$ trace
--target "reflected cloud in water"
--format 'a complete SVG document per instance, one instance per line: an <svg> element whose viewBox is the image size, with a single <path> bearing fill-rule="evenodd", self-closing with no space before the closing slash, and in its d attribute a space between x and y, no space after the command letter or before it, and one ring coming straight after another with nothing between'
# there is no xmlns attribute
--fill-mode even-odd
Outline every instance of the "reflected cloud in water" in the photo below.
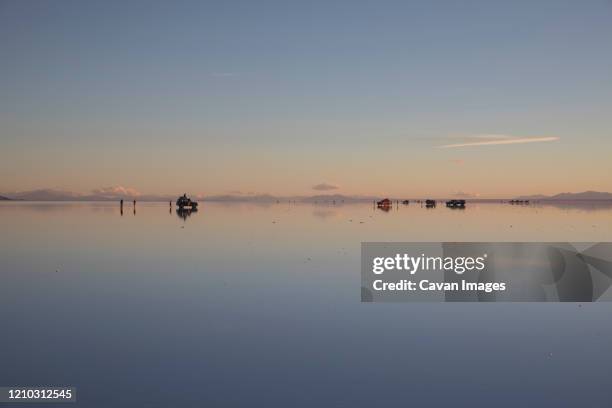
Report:
<svg viewBox="0 0 612 408"><path fill-rule="evenodd" d="M316 208L312 213L313 216L321 219L325 219L337 217L339 215L337 211L330 209L322 209Z"/></svg>

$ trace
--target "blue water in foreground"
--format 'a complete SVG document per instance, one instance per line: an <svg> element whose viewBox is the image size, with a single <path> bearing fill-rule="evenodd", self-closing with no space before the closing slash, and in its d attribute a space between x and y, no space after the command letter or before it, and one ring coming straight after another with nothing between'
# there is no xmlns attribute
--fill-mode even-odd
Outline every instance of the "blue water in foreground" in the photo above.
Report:
<svg viewBox="0 0 612 408"><path fill-rule="evenodd" d="M0 207L0 306L0 386L77 386L77 403L69 407L311 407L316 406L377 407L396 406L612 407L612 303L571 304L376 304L360 303L360 242L368 241L612 241L612 207L591 206L510 206L506 204L473 204L462 212L439 208L431 211L414 204L384 213L366 203L346 205L276 204L269 205L204 203L200 211L183 219L162 203L143 203L126 205L122 216L117 203L1 203Z"/></svg>

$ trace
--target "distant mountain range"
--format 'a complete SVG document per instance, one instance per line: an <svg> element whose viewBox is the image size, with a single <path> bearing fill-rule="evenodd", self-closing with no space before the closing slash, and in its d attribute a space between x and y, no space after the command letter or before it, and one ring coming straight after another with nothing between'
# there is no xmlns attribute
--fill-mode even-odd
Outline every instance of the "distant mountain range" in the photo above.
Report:
<svg viewBox="0 0 612 408"><path fill-rule="evenodd" d="M585 200L612 200L612 193L605 192L589 191L578 193L571 193L567 192L551 196L541 195L535 195L523 196L516 198L522 200L551 200L562 201Z"/></svg>
<svg viewBox="0 0 612 408"><path fill-rule="evenodd" d="M0 200L47 201L118 201L122 199L129 201L135 199L139 201L174 201L177 197L173 195L149 195L103 190L96 190L88 194L83 194L66 191L50 189L41 189L29 191L6 193L0 194ZM214 195L202 197L194 196L197 200L220 202L274 202L278 201L315 202L371 202L385 197L365 196L353 196L338 194L303 196L276 196L268 194L227 194L225 195ZM522 200L548 200L563 201L586 200L612 200L612 193L591 191L586 191L579 193L562 193L550 196L542 195L531 195L516 197ZM394 201L412 197L388 197ZM477 201L488 201L481 199Z"/></svg>
<svg viewBox="0 0 612 408"><path fill-rule="evenodd" d="M338 194L303 196L275 196L267 194L262 194L260 195L216 195L203 198L204 201L231 202L266 202L285 201L308 202L349 202L372 201L376 197L366 196L349 196Z"/></svg>
<svg viewBox="0 0 612 408"><path fill-rule="evenodd" d="M128 201L135 199L139 201L174 201L178 197L171 195L149 195L109 192L100 193L95 191L88 194L83 194L60 190L50 189L40 189L36 190L7 193L2 194L11 198L1 197L7 199L27 201L117 201L121 199ZM236 194L228 194L226 195L214 195L203 197L194 196L194 198L205 201L222 202L269 202L284 201L317 202L334 201L341 202L372 201L375 197L363 196L348 196L337 194L305 196L275 196L268 194L250 194L246 195Z"/></svg>
<svg viewBox="0 0 612 408"><path fill-rule="evenodd" d="M136 195L126 194L120 195L116 193L97 193L83 194L60 190L48 189L40 189L36 190L8 193L2 193L5 199L28 201L117 201L121 199L129 200L136 199L142 201L167 201L177 198L166 195Z"/></svg>

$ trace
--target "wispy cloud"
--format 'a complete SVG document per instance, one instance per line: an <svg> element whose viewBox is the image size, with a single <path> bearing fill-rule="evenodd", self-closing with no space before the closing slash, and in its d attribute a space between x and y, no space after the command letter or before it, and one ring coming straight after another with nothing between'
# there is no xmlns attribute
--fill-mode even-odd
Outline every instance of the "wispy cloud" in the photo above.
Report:
<svg viewBox="0 0 612 408"><path fill-rule="evenodd" d="M559 141L559 137L517 137L505 135L476 135L470 137L465 141L461 143L456 143L437 146L437 148L447 149L448 148L454 148L476 146L485 146L502 145L521 144ZM477 142L473 140L477 138Z"/></svg>
<svg viewBox="0 0 612 408"><path fill-rule="evenodd" d="M477 139L496 140L511 139L515 138L514 136L501 134L475 134L477 135L461 136L454 136L458 138L469 139Z"/></svg>
<svg viewBox="0 0 612 408"><path fill-rule="evenodd" d="M312 187L313 190L322 191L326 191L339 189L339 186L332 184L323 182Z"/></svg>

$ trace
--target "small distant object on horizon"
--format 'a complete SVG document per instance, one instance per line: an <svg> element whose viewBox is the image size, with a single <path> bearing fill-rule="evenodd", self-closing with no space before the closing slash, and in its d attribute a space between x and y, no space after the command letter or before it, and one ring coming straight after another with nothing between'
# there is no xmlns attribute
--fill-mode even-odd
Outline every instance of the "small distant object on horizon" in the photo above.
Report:
<svg viewBox="0 0 612 408"><path fill-rule="evenodd" d="M388 212L391 210L393 204L391 200L387 198L384 199L376 202L376 204L377 208L383 211Z"/></svg>
<svg viewBox="0 0 612 408"><path fill-rule="evenodd" d="M388 207L392 206L392 202L390 199L386 198L382 200L377 202L377 206L380 207Z"/></svg>
<svg viewBox="0 0 612 408"><path fill-rule="evenodd" d="M466 201L462 199L460 200L452 200L446 201L446 205L448 208L459 209L464 209L466 204Z"/></svg>
<svg viewBox="0 0 612 408"><path fill-rule="evenodd" d="M431 208L436 207L436 200L428 199L424 202L426 203L426 208Z"/></svg>
<svg viewBox="0 0 612 408"><path fill-rule="evenodd" d="M198 203L196 201L192 201L191 199L187 197L186 192L184 195L178 198L176 202L176 206L181 210L186 209L190 209L193 211L197 210Z"/></svg>
<svg viewBox="0 0 612 408"><path fill-rule="evenodd" d="M409 200L403 200L402 203L404 205L408 205L409 204Z"/></svg>
<svg viewBox="0 0 612 408"><path fill-rule="evenodd" d="M514 199L516 200L511 200L508 202L512 205L528 205L530 202L530 200L522 200Z"/></svg>

